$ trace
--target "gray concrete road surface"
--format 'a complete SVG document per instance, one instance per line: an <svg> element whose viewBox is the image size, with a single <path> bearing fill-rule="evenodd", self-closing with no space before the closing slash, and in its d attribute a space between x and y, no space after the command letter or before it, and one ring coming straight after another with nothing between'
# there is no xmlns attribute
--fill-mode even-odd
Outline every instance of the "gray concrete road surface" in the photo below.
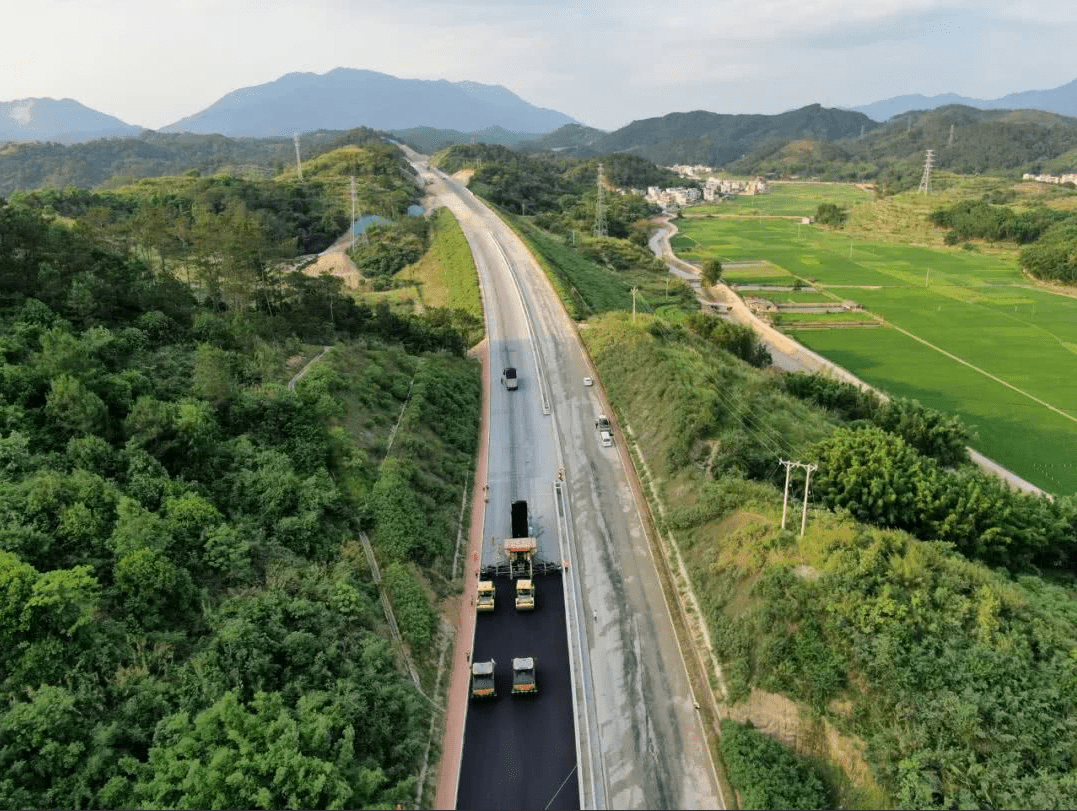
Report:
<svg viewBox="0 0 1077 811"><path fill-rule="evenodd" d="M617 446L601 446L594 419L606 410L601 387L573 324L542 270L518 237L461 184L428 166L424 157L404 148L429 193L455 213L475 256L486 310L493 388L490 429L489 483L483 563L497 561L499 541L509 535L510 503L515 498L527 498L540 554L553 561L564 557L574 562L565 573L568 633L573 669L581 807L624 808L724 808L706 740L637 504ZM507 364L521 369L520 390L509 392L500 385L500 369ZM557 499L555 484L563 468L562 500ZM597 379L594 387L583 386L585 375Z"/></svg>

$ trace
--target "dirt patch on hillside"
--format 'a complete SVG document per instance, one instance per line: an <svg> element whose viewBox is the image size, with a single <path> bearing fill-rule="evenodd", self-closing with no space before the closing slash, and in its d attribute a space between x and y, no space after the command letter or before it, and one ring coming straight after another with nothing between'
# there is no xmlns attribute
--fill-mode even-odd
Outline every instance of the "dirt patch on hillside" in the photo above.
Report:
<svg viewBox="0 0 1077 811"><path fill-rule="evenodd" d="M324 273L328 273L343 280L346 288L355 289L360 287L363 281L363 276L347 254L342 252L333 252L321 255L315 262L303 269L305 275L316 277Z"/></svg>
<svg viewBox="0 0 1077 811"><path fill-rule="evenodd" d="M852 784L877 790L877 783L864 756L865 744L858 739L841 733L827 720L801 711L797 704L784 696L753 688L748 699L733 705L723 705L724 716L742 723L750 721L759 731L776 738L800 753L824 759L839 766Z"/></svg>
<svg viewBox="0 0 1077 811"><path fill-rule="evenodd" d="M466 186L470 181L475 172L475 168L464 168L452 174L451 177Z"/></svg>

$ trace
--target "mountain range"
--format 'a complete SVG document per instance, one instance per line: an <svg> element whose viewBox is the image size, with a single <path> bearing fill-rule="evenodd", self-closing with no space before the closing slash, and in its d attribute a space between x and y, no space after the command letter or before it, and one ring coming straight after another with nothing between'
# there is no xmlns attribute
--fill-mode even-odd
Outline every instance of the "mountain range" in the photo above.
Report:
<svg viewBox="0 0 1077 811"><path fill-rule="evenodd" d="M518 149L547 149L582 157L625 152L643 157L659 165L687 164L724 165L767 142L800 139L831 141L858 136L880 125L860 112L828 108L814 104L776 115L721 114L704 111L677 113L635 121L611 133L573 125L568 125L533 141L519 144Z"/></svg>
<svg viewBox="0 0 1077 811"><path fill-rule="evenodd" d="M896 115L915 110L931 110L950 105L961 105L985 110L1000 109L1030 109L1056 113L1067 116L1077 116L1077 79L1064 85L1052 89L1015 92L999 98L986 100L966 97L951 93L933 96L926 96L917 94L900 96L859 106L848 108L862 113L877 121L885 121Z"/></svg>
<svg viewBox="0 0 1077 811"><path fill-rule="evenodd" d="M552 149L617 151L613 143L599 143L609 134L584 126L564 113L530 104L503 86L461 81L403 79L369 70L338 68L323 74L291 72L269 83L234 90L201 111L160 129L165 133L223 134L232 137L283 137L320 130L348 130L360 126L386 131L426 129L429 136L438 131L456 131L449 139L461 142L460 134L494 137L498 144L519 139L544 143ZM70 99L30 98L0 103L0 142L49 141L68 144L113 137L131 137L144 130ZM1076 80L1052 89L1013 93L993 100L976 99L950 93L936 96L905 95L845 109L879 122L912 110L930 110L955 103L980 109L1035 109L1077 117L1077 84ZM720 114L697 111L670 115L701 119ZM751 121L775 116L725 116L754 127ZM833 131L819 131L804 136L834 138ZM660 119L647 119L622 128L620 132ZM693 129L693 121L683 120L677 125ZM815 125L827 129L817 115ZM735 128L722 133L736 136Z"/></svg>
<svg viewBox="0 0 1077 811"><path fill-rule="evenodd" d="M218 133L230 136L270 137L314 130L341 130L359 126L385 130L424 126L470 131L493 127L532 133L544 133L575 121L569 116L527 103L502 86L477 83L403 79L372 71L338 68L325 74L291 73L269 83L233 91L202 111L163 128L164 132Z"/></svg>

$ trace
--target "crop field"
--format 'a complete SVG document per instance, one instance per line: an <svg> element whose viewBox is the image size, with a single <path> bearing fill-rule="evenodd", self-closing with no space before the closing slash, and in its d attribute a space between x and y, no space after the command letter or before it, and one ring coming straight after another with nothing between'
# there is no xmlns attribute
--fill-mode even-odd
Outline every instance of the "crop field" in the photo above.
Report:
<svg viewBox="0 0 1077 811"><path fill-rule="evenodd" d="M861 323L874 326L876 322L868 312L846 311L826 313L813 313L790 311L784 311L776 315L775 323L789 330L797 325L814 325L856 323Z"/></svg>
<svg viewBox="0 0 1077 811"><path fill-rule="evenodd" d="M789 304L808 304L831 305L839 303L840 298L821 292L808 291L760 291L764 297L778 305Z"/></svg>
<svg viewBox="0 0 1077 811"><path fill-rule="evenodd" d="M917 399L925 404L959 414L977 429L976 449L1054 494L1077 492L1077 463L1070 464L1072 449L1077 447L1077 299L1040 289L1022 277L1013 259L957 249L942 250L849 238L840 231L776 220L692 219L677 222L685 237L684 259L700 261L715 255L723 261L766 261L774 266L765 270L771 278L783 271L842 299L852 299L891 325L885 329L794 329L799 322L782 312L780 323L806 345L884 391ZM742 279L737 274L763 266L724 273L725 281L760 284L760 275ZM863 321L869 315L850 313Z"/></svg>
<svg viewBox="0 0 1077 811"><path fill-rule="evenodd" d="M833 203L846 207L873 199L873 193L847 183L770 182L765 193L757 195L739 195L723 202L690 207L687 217L704 216L715 214L756 214L774 216L813 216L821 203Z"/></svg>

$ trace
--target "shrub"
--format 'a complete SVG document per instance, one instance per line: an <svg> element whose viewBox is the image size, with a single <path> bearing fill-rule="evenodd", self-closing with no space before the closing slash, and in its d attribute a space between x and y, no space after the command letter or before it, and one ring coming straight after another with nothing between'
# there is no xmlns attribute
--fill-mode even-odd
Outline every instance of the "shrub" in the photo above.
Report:
<svg viewBox="0 0 1077 811"><path fill-rule="evenodd" d="M727 718L721 722L721 748L730 781L739 793L742 800L741 807L747 809L823 809L832 807L832 803L820 777L806 761L798 757L777 741L759 732L749 723L744 725Z"/></svg>

